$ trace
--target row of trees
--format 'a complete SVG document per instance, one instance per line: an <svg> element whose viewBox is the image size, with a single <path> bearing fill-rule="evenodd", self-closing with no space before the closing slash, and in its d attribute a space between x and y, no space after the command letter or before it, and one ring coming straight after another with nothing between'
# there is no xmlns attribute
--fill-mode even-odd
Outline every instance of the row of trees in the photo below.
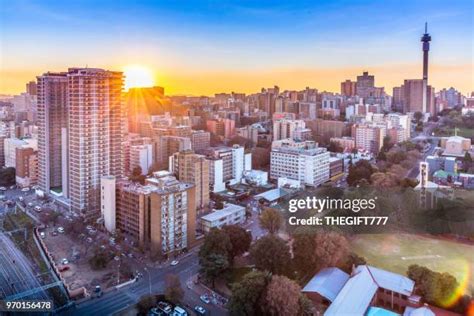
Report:
<svg viewBox="0 0 474 316"><path fill-rule="evenodd" d="M441 273L433 271L425 267L417 265L410 265L407 272L407 276L415 282L417 291L428 303L444 308L448 308L458 313L466 313L472 298L467 295L460 297L454 305L449 304L459 287L459 284L455 277L448 273Z"/></svg>

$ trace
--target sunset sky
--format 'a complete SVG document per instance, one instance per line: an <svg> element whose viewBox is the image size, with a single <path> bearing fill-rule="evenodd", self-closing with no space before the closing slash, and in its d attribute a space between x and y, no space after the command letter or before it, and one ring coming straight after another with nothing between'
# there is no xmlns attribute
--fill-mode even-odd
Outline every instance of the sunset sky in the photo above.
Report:
<svg viewBox="0 0 474 316"><path fill-rule="evenodd" d="M473 0L457 1L357 1L208 1L21 1L0 0L0 93L16 94L24 91L26 82L47 71L60 71L75 66L84 66L123 70L130 65L139 65L150 70L156 85L164 86L167 94L210 95L217 92L255 92L261 88L278 85L283 89L302 89L307 86L330 91L339 91L340 82L346 79L353 79L365 69L374 74L377 86L385 86L389 94L393 85L400 85L404 79L421 78L422 56L420 38L424 30L424 22L428 21L432 38L430 56L429 82L438 90L452 86L466 93L474 90L474 65Z"/></svg>

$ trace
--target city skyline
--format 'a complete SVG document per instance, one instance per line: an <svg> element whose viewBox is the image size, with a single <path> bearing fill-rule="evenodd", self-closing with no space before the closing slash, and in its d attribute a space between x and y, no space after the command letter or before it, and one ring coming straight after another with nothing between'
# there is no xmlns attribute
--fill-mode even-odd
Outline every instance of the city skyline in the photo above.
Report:
<svg viewBox="0 0 474 316"><path fill-rule="evenodd" d="M170 3L153 4L146 1L132 7L130 3L123 2L111 9L110 3L88 5L87 1L64 7L58 3L25 1L11 4L4 2L0 14L5 32L1 33L2 55L0 66L0 93L13 94L23 92L25 83L48 71L56 71L75 66L124 71L131 65L138 65L151 72L152 84L165 87L167 94L206 95L232 91L248 93L257 91L261 88L276 85L289 90L300 90L308 86L324 90L338 92L342 81L354 78L365 70L375 75L377 86L384 86L390 95L392 87L402 84L404 79L422 79L422 55L420 38L423 33L425 20L429 22L429 31L433 37L430 54L429 84L438 90L452 86L466 94L474 89L472 74L472 47L467 39L472 38L472 7L467 0L455 2L448 8L438 2L395 3L387 2L383 4L323 2L313 4L300 1L291 5L278 3L271 4L189 3L189 9ZM357 12L364 12L364 16L358 16ZM399 16L392 13L404 11Z"/></svg>

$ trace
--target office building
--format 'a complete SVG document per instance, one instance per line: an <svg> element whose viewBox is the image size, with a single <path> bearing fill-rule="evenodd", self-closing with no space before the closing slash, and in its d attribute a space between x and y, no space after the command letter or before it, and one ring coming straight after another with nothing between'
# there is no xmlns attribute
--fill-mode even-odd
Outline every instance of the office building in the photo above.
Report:
<svg viewBox="0 0 474 316"><path fill-rule="evenodd" d="M330 155L325 148L317 147L314 142L302 142L303 146L293 146L290 144L281 144L276 147L272 147L270 166L270 178L277 180L280 178L285 178L298 181L303 185L313 186L317 186L325 182L329 179L329 159Z"/></svg>
<svg viewBox="0 0 474 316"><path fill-rule="evenodd" d="M245 214L246 212L245 207L238 205L226 203L223 209L217 210L213 210L213 212L203 216L199 219L200 223L200 227L203 232L207 233L213 228L221 228L226 225L239 225L244 223L246 218Z"/></svg>

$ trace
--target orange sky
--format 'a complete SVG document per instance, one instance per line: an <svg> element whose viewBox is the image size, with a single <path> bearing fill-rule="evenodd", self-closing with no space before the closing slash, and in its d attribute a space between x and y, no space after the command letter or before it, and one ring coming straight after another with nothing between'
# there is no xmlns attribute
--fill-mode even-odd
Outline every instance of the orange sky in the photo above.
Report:
<svg viewBox="0 0 474 316"><path fill-rule="evenodd" d="M366 70L375 75L376 86L384 86L390 95L393 86L398 86L406 79L420 78L421 69L419 64L394 64L369 67L333 68L316 68L260 69L241 71L234 70L218 71L206 71L198 69L170 69L162 70L149 67L155 75L155 83L165 87L166 94L209 95L220 92L231 92L229 91L252 93L259 91L263 87L271 87L278 84L281 89L303 89L307 86L321 90L339 92L340 82L349 79L355 80L356 76ZM450 87L455 83L454 87L465 94L474 91L473 64L457 65L435 65L430 65L429 82L437 90ZM0 93L7 94L17 94L25 91L25 83L36 78L35 76L48 70L55 71L66 70L67 66L59 69L40 69L34 70L0 69ZM98 65L88 65L92 67L101 67L113 70L122 70L122 66Z"/></svg>

